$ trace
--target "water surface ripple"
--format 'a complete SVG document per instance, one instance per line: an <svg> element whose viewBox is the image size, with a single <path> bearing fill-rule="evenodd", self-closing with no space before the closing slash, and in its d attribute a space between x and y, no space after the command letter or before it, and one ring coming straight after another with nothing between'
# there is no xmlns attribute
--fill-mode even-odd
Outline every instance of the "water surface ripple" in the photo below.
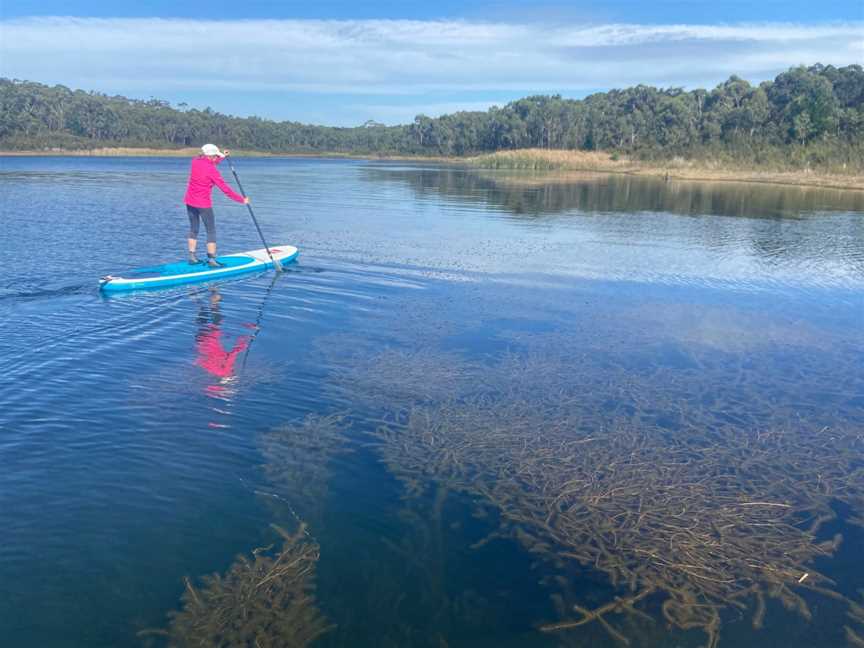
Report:
<svg viewBox="0 0 864 648"><path fill-rule="evenodd" d="M539 623L557 620L553 567L504 539L473 549L495 523L475 510L490 505L464 489L413 500L395 451L375 430L405 419L406 411L518 394L546 403L555 390L580 392L606 430L621 423L685 435L714 423L747 433L779 425L802 434L864 425L864 193L749 185L666 183L631 177L552 178L421 164L305 159L238 159L236 165L270 242L298 245L301 259L283 275L259 274L229 281L107 298L96 290L99 276L182 256L186 226L182 203L187 161L167 158L0 158L0 524L6 533L0 548L0 633L8 646L141 646L140 630L166 626L168 611L179 607L184 578L225 571L236 555L274 542L270 522L288 525L303 516L321 550L317 596L323 614L337 626L319 645L555 646L560 637L537 632ZM778 604L759 633L744 621L728 621L722 645L804 647L842 639L842 614L826 604L810 624L786 619ZM260 246L244 208L217 197L220 250L241 251ZM272 430L332 414L342 415L329 442L292 437L273 442ZM570 571L568 596L599 606L613 591L596 573ZM852 597L864 574L842 550L818 567ZM609 635L593 627L568 637L577 645L615 646ZM639 646L672 645L657 625ZM677 646L698 646L699 633L669 634ZM429 473L425 487L447 478Z"/></svg>

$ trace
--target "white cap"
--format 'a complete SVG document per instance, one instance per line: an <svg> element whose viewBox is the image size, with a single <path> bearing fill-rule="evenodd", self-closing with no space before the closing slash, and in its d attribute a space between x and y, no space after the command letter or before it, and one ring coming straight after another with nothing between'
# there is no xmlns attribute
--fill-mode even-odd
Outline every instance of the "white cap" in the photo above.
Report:
<svg viewBox="0 0 864 648"><path fill-rule="evenodd" d="M208 143L201 147L202 153L207 156L212 156L227 157L220 150L216 145Z"/></svg>

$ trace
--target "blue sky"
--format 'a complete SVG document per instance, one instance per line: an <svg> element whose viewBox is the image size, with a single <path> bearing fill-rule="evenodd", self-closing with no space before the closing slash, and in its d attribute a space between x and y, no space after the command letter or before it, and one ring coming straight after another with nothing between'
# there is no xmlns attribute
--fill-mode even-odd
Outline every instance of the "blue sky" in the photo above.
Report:
<svg viewBox="0 0 864 648"><path fill-rule="evenodd" d="M558 20L640 23L648 24L772 22L812 22L864 20L864 4L859 0L683 0L572 0L568 1L492 0L432 0L425 2L406 0L301 0L152 0L119 2L114 0L4 0L0 6L3 17L44 16L116 17L173 17L227 20L247 18L366 19L383 18L428 20L444 18L511 22Z"/></svg>
<svg viewBox="0 0 864 648"><path fill-rule="evenodd" d="M591 92L641 83L664 86L710 87L734 73L759 82L793 65L821 62L839 65L864 62L864 0L677 0L588 2L481 0L419 2L384 0L374 2L247 0L112 2L89 0L0 0L0 75L145 99L154 97L230 113L335 125L355 125L369 119L403 124L419 113L436 115L461 109L482 109L530 94L556 93L579 98Z"/></svg>

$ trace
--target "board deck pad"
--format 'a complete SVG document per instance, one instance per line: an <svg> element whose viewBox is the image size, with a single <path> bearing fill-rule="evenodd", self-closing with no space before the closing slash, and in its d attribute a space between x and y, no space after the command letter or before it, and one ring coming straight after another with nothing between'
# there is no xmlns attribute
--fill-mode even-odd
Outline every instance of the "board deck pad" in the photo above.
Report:
<svg viewBox="0 0 864 648"><path fill-rule="evenodd" d="M181 261L130 270L116 276L109 275L100 279L100 289L104 292L115 292L166 287L196 282L216 280L250 272L263 271L273 267L273 262L265 249L263 249L216 257L223 267L211 268L205 263L191 264L186 261ZM296 247L287 244L269 248L277 263L283 266L296 260L299 253Z"/></svg>
<svg viewBox="0 0 864 648"><path fill-rule="evenodd" d="M164 276L170 276L211 271L212 269L204 262L195 265L182 261L132 270L124 273L124 276L139 278L150 278ZM237 255L233 256L217 256L217 261L221 263L225 267L234 267L246 264L254 261L254 257L246 256Z"/></svg>

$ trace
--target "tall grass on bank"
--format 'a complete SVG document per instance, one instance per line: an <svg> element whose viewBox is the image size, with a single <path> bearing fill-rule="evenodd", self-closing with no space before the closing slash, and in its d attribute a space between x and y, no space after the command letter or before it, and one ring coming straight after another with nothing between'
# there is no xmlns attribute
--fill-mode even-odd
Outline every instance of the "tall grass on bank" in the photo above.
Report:
<svg viewBox="0 0 864 648"><path fill-rule="evenodd" d="M593 151L555 150L531 148L525 149L501 151L468 159L470 163L481 168L546 171L569 170L591 171L626 170L634 166L630 160L613 153Z"/></svg>
<svg viewBox="0 0 864 648"><path fill-rule="evenodd" d="M492 169L525 170L541 172L590 172L623 173L686 180L758 182L859 190L864 190L864 156L860 160L858 148L850 146L842 158L835 156L830 162L809 152L789 150L785 158L778 157L778 151L761 151L752 158L740 159L721 153L688 158L680 156L659 158L643 158L625 157L614 152L529 149L502 151L467 159L470 165L481 168Z"/></svg>

